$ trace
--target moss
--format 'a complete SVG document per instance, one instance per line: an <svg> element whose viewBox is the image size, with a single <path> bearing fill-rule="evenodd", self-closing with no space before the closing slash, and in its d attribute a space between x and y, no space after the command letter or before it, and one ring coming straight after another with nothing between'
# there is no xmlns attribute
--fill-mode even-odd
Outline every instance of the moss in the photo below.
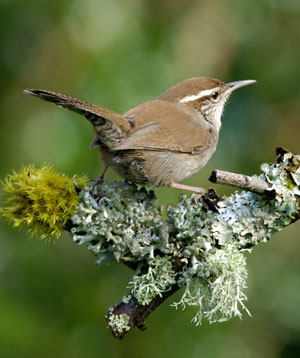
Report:
<svg viewBox="0 0 300 358"><path fill-rule="evenodd" d="M43 238L48 238L59 237L67 221L75 211L79 201L79 197L75 185L79 188L83 187L87 180L85 177L77 177L69 178L62 174L57 174L52 167L46 165L38 169L33 166L25 167L18 172L8 176L3 184L3 190L6 194L6 200L7 206L0 209L0 214L11 221L16 226L26 226L31 234L38 234Z"/></svg>

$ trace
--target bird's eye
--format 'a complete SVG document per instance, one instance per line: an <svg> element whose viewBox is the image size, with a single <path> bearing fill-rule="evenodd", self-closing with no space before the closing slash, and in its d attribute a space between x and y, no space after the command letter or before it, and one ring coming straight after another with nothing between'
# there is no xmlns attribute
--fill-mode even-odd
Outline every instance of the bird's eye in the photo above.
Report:
<svg viewBox="0 0 300 358"><path fill-rule="evenodd" d="M211 98L215 100L218 98L219 94L218 92L214 92L211 94Z"/></svg>

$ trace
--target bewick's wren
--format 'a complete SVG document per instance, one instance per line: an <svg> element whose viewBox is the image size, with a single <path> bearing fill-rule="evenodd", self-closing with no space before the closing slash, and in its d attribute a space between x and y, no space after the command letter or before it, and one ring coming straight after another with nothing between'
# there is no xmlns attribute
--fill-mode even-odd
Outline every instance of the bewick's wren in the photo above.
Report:
<svg viewBox="0 0 300 358"><path fill-rule="evenodd" d="M191 190L202 194L204 189L180 184L184 180L204 167L216 149L221 123L221 117L224 106L231 93L236 89L257 82L253 80L248 80L226 83L216 79L205 77L197 77L180 82L166 91L157 99L143 103L131 109L122 115L101 107L67 95L44 90L32 89L25 90L25 93L34 95L85 116L92 124L97 135L90 146L99 146L101 157L108 166L113 168L123 177L137 184L156 187L166 186Z"/></svg>

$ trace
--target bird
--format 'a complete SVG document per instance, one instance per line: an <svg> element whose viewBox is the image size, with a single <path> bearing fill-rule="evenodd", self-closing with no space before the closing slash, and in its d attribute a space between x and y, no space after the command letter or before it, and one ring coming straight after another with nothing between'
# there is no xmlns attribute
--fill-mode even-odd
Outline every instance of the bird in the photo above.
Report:
<svg viewBox="0 0 300 358"><path fill-rule="evenodd" d="M108 167L114 168L119 175L129 181L143 186L158 187L164 186L192 191L201 194L207 192L203 188L182 184L181 182L203 168L214 154L217 146L221 124L221 119L224 107L232 92L239 88L255 83L255 80L244 80L227 83L211 77L195 77L181 81L168 89L155 99L147 101L136 106L121 114L105 108L65 94L39 89L27 89L23 91L27 94L35 96L82 115L92 124L96 135L90 147L99 147L101 159L105 162L105 168L98 181L101 182Z"/></svg>

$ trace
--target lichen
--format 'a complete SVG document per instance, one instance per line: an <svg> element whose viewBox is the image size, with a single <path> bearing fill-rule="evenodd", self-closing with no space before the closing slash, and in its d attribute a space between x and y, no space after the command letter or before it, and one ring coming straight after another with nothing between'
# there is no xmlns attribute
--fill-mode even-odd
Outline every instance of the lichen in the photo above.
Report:
<svg viewBox="0 0 300 358"><path fill-rule="evenodd" d="M147 192L145 188L138 189L136 185L125 182L116 182L109 185L105 181L101 186L93 187L93 185L87 186L81 191L80 196L81 200L76 213L71 217L74 225L72 229L73 240L79 245L88 243L88 249L98 256L97 264L105 261L109 262L113 260L124 262L139 262L154 256L154 251L158 245L162 246L160 240L158 227L162 224L161 211L156 205L156 200L153 191ZM97 190L96 196L100 199L95 200L92 190Z"/></svg>
<svg viewBox="0 0 300 358"><path fill-rule="evenodd" d="M233 316L237 316L241 317L240 307L250 313L244 304L246 297L244 290L246 287L247 272L246 267L246 259L243 253L234 242L221 249L208 254L205 261L200 262L195 260L193 269L185 267L181 275L181 283L185 288L184 292L179 302L172 303L176 307L197 306L198 310L192 321L197 325L201 324L203 316L211 323L226 321Z"/></svg>
<svg viewBox="0 0 300 358"><path fill-rule="evenodd" d="M130 302L132 298L133 297L129 294L126 295L122 297L122 302L126 304Z"/></svg>
<svg viewBox="0 0 300 358"><path fill-rule="evenodd" d="M170 289L172 285L176 284L176 273L172 268L172 263L168 257L161 257L157 256L149 261L149 265L146 273L142 274L138 272L134 275L132 280L129 284L133 295L141 305L148 305L157 295L161 296L162 292L164 292Z"/></svg>
<svg viewBox="0 0 300 358"><path fill-rule="evenodd" d="M114 260L132 265L137 269L130 283L131 293L141 305L148 305L153 298L170 289L175 284L185 288L180 300L175 306L198 306L199 310L192 321L199 325L203 317L211 322L227 320L233 316L241 316L241 309L248 311L244 304L246 297L244 293L247 277L245 251L261 242L266 242L275 233L293 221L299 214L299 196L300 170L295 161L299 164L299 157L286 152L279 163L262 165L261 179L270 183L270 192L274 192L274 198L271 200L250 192L236 192L227 197L223 197L217 202L215 210L208 209L202 201L195 205L194 199L181 195L178 204L168 210L168 219L163 221L161 209L157 207L155 197L152 191L147 192L144 188L138 189L134 184L122 183L105 184L92 188L87 186L81 193L80 204L76 213L72 216L73 226L72 233L74 241L81 245L85 243L97 258L97 263Z"/></svg>
<svg viewBox="0 0 300 358"><path fill-rule="evenodd" d="M122 314L118 315L114 314L112 314L108 316L108 324L114 332L121 334L130 330L131 328L129 322L130 324L130 319L128 315L126 314Z"/></svg>
<svg viewBox="0 0 300 358"><path fill-rule="evenodd" d="M208 196L196 203L193 197L180 196L178 205L168 208L166 220L153 192L127 182L105 183L100 185L93 182L84 186L85 178L70 178L57 174L48 166L38 169L31 167L23 169L19 174L15 173L7 179L4 186L10 206L0 210L1 214L13 221L15 226L26 224L32 233L41 232L42 236L58 236L68 220L74 242L80 245L85 245L96 257L96 263L116 261L135 269L135 273L129 284L131 293L123 298L123 304L130 303L134 297L140 305L148 305L156 296L160 296L175 286L184 288L180 301L173 304L177 307L198 306L198 311L193 320L198 326L204 317L210 322L223 321L235 316L241 316L241 309L249 313L245 305L245 294L247 274L245 252L259 243L268 241L273 234L300 217L300 157L287 152L280 157L275 164L263 164L260 179L269 183L272 199L246 191L236 192L227 197L211 199ZM130 329L128 315L111 315L108 322L114 331L123 332ZM78 195L78 187L82 189Z"/></svg>
<svg viewBox="0 0 300 358"><path fill-rule="evenodd" d="M295 219L299 214L299 197L300 193L298 181L299 168L293 173L288 172L290 161L299 156L294 156L290 153L286 153L283 158L281 163L269 164L264 163L261 167L264 174L259 177L271 184L269 191L274 191L275 195L273 200L267 200L266 198L250 192L235 193L230 196L226 197L218 203L219 213L212 222L212 233L221 245L226 244L227 240L232 237L238 243L240 247L246 247L256 245L259 243L268 241L273 234L281 230Z"/></svg>

